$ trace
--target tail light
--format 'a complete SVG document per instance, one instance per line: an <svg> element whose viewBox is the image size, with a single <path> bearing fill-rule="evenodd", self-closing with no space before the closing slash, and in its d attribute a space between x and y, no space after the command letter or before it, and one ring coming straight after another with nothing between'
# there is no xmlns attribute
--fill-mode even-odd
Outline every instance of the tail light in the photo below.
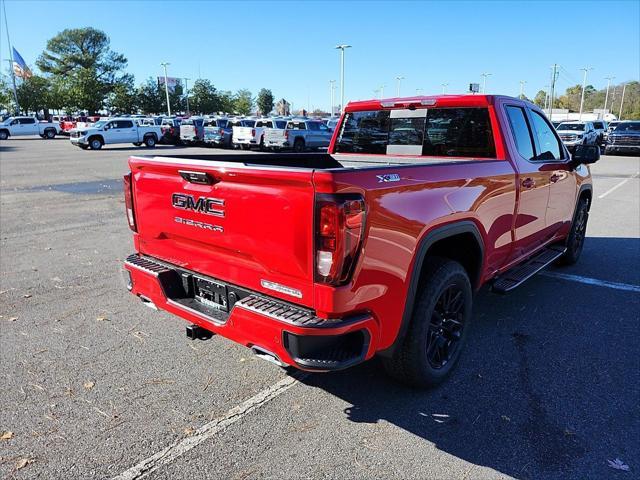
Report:
<svg viewBox="0 0 640 480"><path fill-rule="evenodd" d="M252 137L255 137L256 131L255 129L252 129L251 134Z"/></svg>
<svg viewBox="0 0 640 480"><path fill-rule="evenodd" d="M288 140L289 138L289 131L287 130L284 131L284 136L285 140Z"/></svg>
<svg viewBox="0 0 640 480"><path fill-rule="evenodd" d="M315 278L317 282L333 285L340 285L346 283L351 277L361 248L365 223L365 204L362 195L326 195L322 194L316 196L315 213Z"/></svg>
<svg viewBox="0 0 640 480"><path fill-rule="evenodd" d="M126 213L129 226L132 231L137 232L137 227L136 227L134 207L133 203L132 180L132 173L130 172L123 176L123 182Z"/></svg>

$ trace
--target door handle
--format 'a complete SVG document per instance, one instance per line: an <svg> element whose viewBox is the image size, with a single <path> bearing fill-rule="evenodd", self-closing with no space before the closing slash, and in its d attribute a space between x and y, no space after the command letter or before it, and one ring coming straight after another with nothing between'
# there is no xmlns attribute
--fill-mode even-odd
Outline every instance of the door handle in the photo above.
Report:
<svg viewBox="0 0 640 480"><path fill-rule="evenodd" d="M531 178L527 178L522 181L522 186L529 189L534 187L535 185L535 181Z"/></svg>

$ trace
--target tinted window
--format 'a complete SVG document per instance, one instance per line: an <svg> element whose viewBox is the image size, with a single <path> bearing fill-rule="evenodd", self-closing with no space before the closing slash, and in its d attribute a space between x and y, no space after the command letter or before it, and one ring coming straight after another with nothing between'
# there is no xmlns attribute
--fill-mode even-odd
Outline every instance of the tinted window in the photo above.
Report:
<svg viewBox="0 0 640 480"><path fill-rule="evenodd" d="M484 108L435 108L428 110L422 155L431 156L447 156L489 158L495 158L495 148L488 110Z"/></svg>
<svg viewBox="0 0 640 480"><path fill-rule="evenodd" d="M186 119L182 121L182 125L193 125L193 121L189 119Z"/></svg>
<svg viewBox="0 0 640 480"><path fill-rule="evenodd" d="M603 129L605 128L603 122L594 122L593 124L596 129Z"/></svg>
<svg viewBox="0 0 640 480"><path fill-rule="evenodd" d="M425 123L425 117L420 118L392 118L390 121L389 140L388 141L389 145L422 145Z"/></svg>
<svg viewBox="0 0 640 480"><path fill-rule="evenodd" d="M128 120L122 120L120 121L114 122L115 126L114 124L113 128L121 128L119 129L132 128L133 126L133 122Z"/></svg>
<svg viewBox="0 0 640 480"><path fill-rule="evenodd" d="M294 130L306 130L306 127L305 122L289 122L287 126L287 129Z"/></svg>
<svg viewBox="0 0 640 480"><path fill-rule="evenodd" d="M33 118L22 118L24 119L20 119L20 123L23 124L33 124L35 123L35 119Z"/></svg>
<svg viewBox="0 0 640 480"><path fill-rule="evenodd" d="M561 123L557 128L557 130L561 130L584 131L585 129L585 124L573 123Z"/></svg>
<svg viewBox="0 0 640 480"><path fill-rule="evenodd" d="M249 127L254 127L255 125L255 121L253 120L242 120L241 123L242 126Z"/></svg>
<svg viewBox="0 0 640 480"><path fill-rule="evenodd" d="M538 142L539 152L535 159L542 160L548 160L561 159L561 151L559 141L555 135L553 129L541 115L535 111L531 111L534 126Z"/></svg>
<svg viewBox="0 0 640 480"><path fill-rule="evenodd" d="M523 108L512 106L507 106L506 110L510 125L515 141L517 149L520 155L529 161L535 157L531 134L525 115Z"/></svg>
<svg viewBox="0 0 640 480"><path fill-rule="evenodd" d="M631 122L627 123L622 123L617 126L615 130L617 132L623 132L628 131L639 132L640 130L640 122Z"/></svg>
<svg viewBox="0 0 640 480"><path fill-rule="evenodd" d="M224 119L218 119L217 122L217 126L221 128L226 128L228 123L228 120Z"/></svg>
<svg viewBox="0 0 640 480"><path fill-rule="evenodd" d="M307 126L309 130L317 131L321 128L319 126L320 124L316 122L309 122L308 121Z"/></svg>
<svg viewBox="0 0 640 480"><path fill-rule="evenodd" d="M326 124L320 123L319 126L320 131L326 132L330 130L329 129Z"/></svg>
<svg viewBox="0 0 640 480"><path fill-rule="evenodd" d="M276 128L281 129L285 129L286 127L286 121L276 121Z"/></svg>
<svg viewBox="0 0 640 480"><path fill-rule="evenodd" d="M362 111L358 112L351 112L346 115L342 125L336 146L336 152L351 152L375 154L386 154L386 147L388 140L388 135L390 115L389 111Z"/></svg>

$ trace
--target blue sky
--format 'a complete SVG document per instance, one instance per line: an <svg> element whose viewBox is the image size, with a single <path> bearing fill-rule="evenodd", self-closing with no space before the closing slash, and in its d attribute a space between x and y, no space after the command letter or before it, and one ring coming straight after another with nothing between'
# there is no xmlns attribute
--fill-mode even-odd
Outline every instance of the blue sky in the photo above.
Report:
<svg viewBox="0 0 640 480"><path fill-rule="evenodd" d="M581 67L592 66L587 82L598 88L606 86L605 76L614 75L616 83L640 78L640 1L453 2L277 1L248 2L162 1L35 1L7 0L6 7L12 44L32 66L49 38L65 28L91 26L104 30L111 38L112 48L128 57L130 70L138 82L161 73L160 61L170 61L169 75L196 79L200 75L213 81L217 88L228 90L247 88L255 93L262 87L271 88L277 98L286 97L295 107L329 108L329 79L339 80L339 52L333 48L339 43L352 44L346 55L346 100L373 98L375 90L385 83L385 96L396 96L396 76L403 75L401 95L413 95L419 87L424 94L441 93L441 83L448 83L447 93L465 92L470 82L481 82L480 74L488 71L487 93L518 95L521 80L526 80L525 93L531 97L550 82L550 66L556 62L563 67L557 84L560 90L582 81ZM9 58L3 20L0 41L0 58Z"/></svg>

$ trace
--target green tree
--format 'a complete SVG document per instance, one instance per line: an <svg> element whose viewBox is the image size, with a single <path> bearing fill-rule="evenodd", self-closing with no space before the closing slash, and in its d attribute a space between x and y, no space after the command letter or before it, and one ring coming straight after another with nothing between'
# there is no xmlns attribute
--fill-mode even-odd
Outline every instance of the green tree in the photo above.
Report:
<svg viewBox="0 0 640 480"><path fill-rule="evenodd" d="M222 105L216 89L212 83L212 82L206 79L197 79L194 83L189 92L189 105L191 111L203 114L210 114L221 110Z"/></svg>
<svg viewBox="0 0 640 480"><path fill-rule="evenodd" d="M544 90L539 90L536 94L534 98L533 103L534 103L541 108L545 106L547 94Z"/></svg>
<svg viewBox="0 0 640 480"><path fill-rule="evenodd" d="M113 113L134 113L137 109L137 97L132 81L127 82L123 82L116 84L108 99L108 104L109 110Z"/></svg>
<svg viewBox="0 0 640 480"><path fill-rule="evenodd" d="M218 91L218 97L220 102L220 106L219 110L226 113L233 113L235 109L235 97L231 91Z"/></svg>
<svg viewBox="0 0 640 480"><path fill-rule="evenodd" d="M67 29L59 33L48 41L45 51L41 54L36 63L43 73L51 75L52 79L64 77L69 90L69 94L73 96L70 107L88 111L93 114L102 107L108 94L114 90L115 86L133 77L123 72L127 65L127 61L124 56L111 50L109 37L103 32L88 26L87 28Z"/></svg>
<svg viewBox="0 0 640 480"><path fill-rule="evenodd" d="M250 114L254 104L254 100L253 99L250 91L246 89L241 89L237 91L234 102L234 111L241 115L246 115Z"/></svg>
<svg viewBox="0 0 640 480"><path fill-rule="evenodd" d="M146 82L145 82L139 86L136 92L136 104L141 111L146 114L154 114L162 112L166 103L164 91L153 78L149 77Z"/></svg>
<svg viewBox="0 0 640 480"><path fill-rule="evenodd" d="M21 108L26 113L49 109L48 103L50 95L50 83L47 78L37 75L33 75L20 83L17 87L18 100Z"/></svg>
<svg viewBox="0 0 640 480"><path fill-rule="evenodd" d="M14 101L12 86L9 81L5 75L0 74L0 110L4 110L9 111L13 110L15 106Z"/></svg>
<svg viewBox="0 0 640 480"><path fill-rule="evenodd" d="M259 110L262 115L267 115L273 110L274 104L274 97L272 91L268 89L263 88L259 91L256 102Z"/></svg>

